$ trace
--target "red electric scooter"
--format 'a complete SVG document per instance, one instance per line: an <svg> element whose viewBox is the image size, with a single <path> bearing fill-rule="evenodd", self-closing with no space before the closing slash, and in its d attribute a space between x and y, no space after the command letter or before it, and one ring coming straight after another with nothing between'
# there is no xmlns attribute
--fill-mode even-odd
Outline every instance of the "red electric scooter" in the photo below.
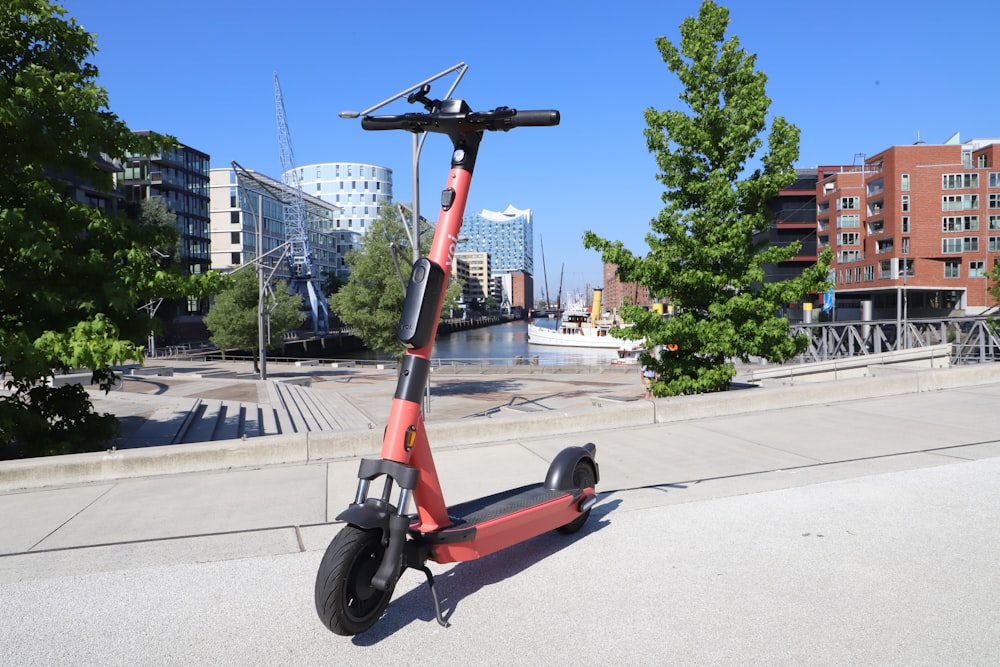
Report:
<svg viewBox="0 0 1000 667"><path fill-rule="evenodd" d="M483 112L472 111L462 99L429 100L429 84L408 96L409 103L420 102L427 111L387 116L367 116L362 119L362 129L441 133L447 135L454 147L447 184L442 193L440 214L429 255L414 261L398 328L398 338L406 348L379 459L362 459L355 502L336 518L346 523L330 544L320 564L315 585L315 604L320 618L329 629L340 635L354 635L372 628L388 605L398 578L407 567L426 574L438 622L445 626L428 561L447 563L474 560L552 530L570 534L581 529L597 499L595 488L599 474L594 443L564 448L551 463L544 482L507 491L450 507L445 505L423 421L422 400L430 372L432 347L451 270L478 150L485 131L506 131L519 126L551 126L560 123L558 110L519 110L503 107ZM368 495L372 481L385 478L378 495ZM396 504L390 502L394 486L400 487ZM416 513L406 512L412 495Z"/></svg>

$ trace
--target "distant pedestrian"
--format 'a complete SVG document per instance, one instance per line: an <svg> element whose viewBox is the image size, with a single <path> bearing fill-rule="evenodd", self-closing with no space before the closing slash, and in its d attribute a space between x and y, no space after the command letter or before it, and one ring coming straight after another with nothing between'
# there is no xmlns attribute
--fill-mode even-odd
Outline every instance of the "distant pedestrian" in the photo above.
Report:
<svg viewBox="0 0 1000 667"><path fill-rule="evenodd" d="M653 396L652 389L652 381L659 376L651 367L643 365L641 373L641 381L645 389L645 398L650 400Z"/></svg>

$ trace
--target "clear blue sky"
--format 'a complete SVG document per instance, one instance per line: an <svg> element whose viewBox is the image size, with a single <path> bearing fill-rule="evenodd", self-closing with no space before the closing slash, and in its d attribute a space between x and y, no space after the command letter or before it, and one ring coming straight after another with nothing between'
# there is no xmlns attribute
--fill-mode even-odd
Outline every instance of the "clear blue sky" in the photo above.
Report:
<svg viewBox="0 0 1000 667"><path fill-rule="evenodd" d="M100 82L109 92L111 109L131 127L167 133L211 155L213 167L226 167L232 161L280 178L272 73L279 73L297 164L353 160L393 168L395 200L411 200L410 135L402 132L364 132L359 122L339 119L341 109L361 110L461 61L470 67L455 93L477 110L501 106L560 109L563 123L556 128L528 128L486 136L480 154L467 212L516 206L535 210L536 293L541 291L542 271L539 237L544 239L550 289L555 290L560 266L565 264L565 287L574 291L602 284L600 256L582 247L582 233L588 229L643 253L650 221L662 207L655 163L644 144L644 108L679 109L680 85L661 60L654 41L661 35L679 43L678 24L700 7L698 0L541 0L534 2L402 2L176 0L152 4L123 0L66 0L67 11L98 38ZM1000 136L996 59L993 55L1000 5L996 0L969 0L952 8L926 0L841 0L831 3L778 0L730 0L731 29L768 75L772 114L781 114L802 129L800 167L854 163L856 152L871 155L897 143L940 142L959 130L963 139ZM444 137L431 135L420 159L422 213L434 220L451 148ZM402 101L386 108L387 114L413 109ZM443 96L451 78L431 90Z"/></svg>

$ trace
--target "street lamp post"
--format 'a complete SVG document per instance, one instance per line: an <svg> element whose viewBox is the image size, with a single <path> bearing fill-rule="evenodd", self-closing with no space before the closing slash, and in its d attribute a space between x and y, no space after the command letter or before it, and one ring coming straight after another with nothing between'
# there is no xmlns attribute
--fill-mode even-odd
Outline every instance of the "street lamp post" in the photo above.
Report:
<svg viewBox="0 0 1000 667"><path fill-rule="evenodd" d="M908 261L904 259L903 264L903 314L904 338L904 345L905 349L909 349L908 313L908 308L907 279L909 271Z"/></svg>

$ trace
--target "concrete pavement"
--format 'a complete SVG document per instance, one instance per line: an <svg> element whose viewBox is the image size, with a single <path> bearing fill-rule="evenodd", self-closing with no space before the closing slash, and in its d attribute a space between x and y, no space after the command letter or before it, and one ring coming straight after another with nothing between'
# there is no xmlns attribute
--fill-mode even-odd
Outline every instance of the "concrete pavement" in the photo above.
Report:
<svg viewBox="0 0 1000 667"><path fill-rule="evenodd" d="M330 521L353 497L357 459L347 456L172 474L162 458L160 474L84 481L0 494L0 641L0 664L325 664L393 657L408 664L429 659L446 664L993 664L1000 653L1000 621L994 601L1000 582L995 566L1000 539L1000 441L1000 369L984 368L902 374L925 390L902 392L897 375L793 389L779 406L783 388L730 392L712 407L701 397L624 402L625 382L595 398L592 385L555 409L538 396L543 415L510 411L488 419L504 437L462 445L455 441L434 451L447 499L452 503L540 479L559 448L589 440L598 444L601 501L581 536L543 536L478 562L434 567L452 629L440 629L431 619L431 601L419 574L406 572L386 616L369 634L350 640L328 634L312 611L312 579L322 551L339 527ZM563 424L574 416L591 427L575 433L541 432L535 421ZM529 382L515 389L527 396L539 388ZM632 426L621 424L622 415L641 415Z"/></svg>

